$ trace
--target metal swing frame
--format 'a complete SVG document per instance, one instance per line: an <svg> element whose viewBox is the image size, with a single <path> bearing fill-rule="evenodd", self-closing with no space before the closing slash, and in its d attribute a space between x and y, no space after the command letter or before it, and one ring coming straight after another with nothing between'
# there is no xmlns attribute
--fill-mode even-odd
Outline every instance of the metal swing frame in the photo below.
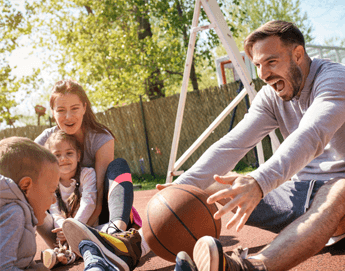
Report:
<svg viewBox="0 0 345 271"><path fill-rule="evenodd" d="M188 48L183 77L182 85L175 124L174 134L173 139L167 175L166 179L166 183L171 183L174 176L178 176L184 172L178 170L181 166L212 132L230 113L243 98L248 94L251 103L256 94L251 77L244 63L243 58L238 49L218 4L216 0L196 0L195 5ZM194 51L197 32L213 28L220 39L244 86L243 90L238 94L235 98L210 125L188 149L176 162L177 152L181 129L187 93L187 90ZM205 26L198 26L201 8L202 6L211 23ZM269 134L271 140L273 153L279 147L280 143L274 131ZM260 141L257 146L259 164L264 163L264 158L262 144Z"/></svg>

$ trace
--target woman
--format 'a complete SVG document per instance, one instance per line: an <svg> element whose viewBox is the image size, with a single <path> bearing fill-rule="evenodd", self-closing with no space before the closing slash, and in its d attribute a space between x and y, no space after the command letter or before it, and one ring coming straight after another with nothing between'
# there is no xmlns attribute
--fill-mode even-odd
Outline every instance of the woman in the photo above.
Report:
<svg viewBox="0 0 345 271"><path fill-rule="evenodd" d="M97 196L96 207L87 224L95 226L99 217L99 224L104 224L110 221L115 224L116 231L129 229L131 227L141 227L141 220L135 209L132 209L133 199L133 186L129 167L126 161L120 158L114 160L114 146L115 138L111 131L105 126L98 122L91 108L90 102L84 90L80 84L72 80L64 80L56 82L52 90L50 100L50 106L57 125L44 131L36 138L35 142L43 146L51 134L59 128L68 134L75 136L80 144L83 148L83 158L81 166L94 168L96 172Z"/></svg>

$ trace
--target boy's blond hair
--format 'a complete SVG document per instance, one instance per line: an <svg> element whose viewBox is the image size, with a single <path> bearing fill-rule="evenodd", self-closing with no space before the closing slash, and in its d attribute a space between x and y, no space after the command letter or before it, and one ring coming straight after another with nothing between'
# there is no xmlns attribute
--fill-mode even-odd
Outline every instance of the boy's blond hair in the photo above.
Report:
<svg viewBox="0 0 345 271"><path fill-rule="evenodd" d="M29 177L35 182L38 178L44 162L54 163L58 163L57 159L50 151L27 138L23 137L10 137L0 141L0 174L11 179L18 184L20 180L24 177Z"/></svg>

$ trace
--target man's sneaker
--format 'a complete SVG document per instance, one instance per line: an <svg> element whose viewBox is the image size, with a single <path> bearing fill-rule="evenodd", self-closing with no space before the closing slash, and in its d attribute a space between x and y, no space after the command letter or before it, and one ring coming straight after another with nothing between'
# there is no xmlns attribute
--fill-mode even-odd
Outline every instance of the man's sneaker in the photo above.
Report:
<svg viewBox="0 0 345 271"><path fill-rule="evenodd" d="M136 230L132 229L118 233L109 234L99 231L80 222L72 218L67 218L64 222L62 226L63 231L68 243L74 252L81 256L78 248L79 244L82 240L89 240L97 244L101 250L109 259L113 263L122 271L126 271L133 270L137 265L141 256L141 236Z"/></svg>
<svg viewBox="0 0 345 271"><path fill-rule="evenodd" d="M107 258L97 244L91 241L87 240L82 240L79 245L79 250L84 260L84 271L86 271L93 268L97 268L106 271L118 271L119 269L110 261Z"/></svg>
<svg viewBox="0 0 345 271"><path fill-rule="evenodd" d="M187 253L183 251L182 251L178 253L176 257L176 263L174 271L198 271L197 267Z"/></svg>
<svg viewBox="0 0 345 271"><path fill-rule="evenodd" d="M229 255L223 253L222 245L218 240L212 237L208 236L204 236L197 241L193 251L193 255L194 261L199 271L268 271L262 261L255 259L246 259L248 251L244 250L240 247L238 248Z"/></svg>

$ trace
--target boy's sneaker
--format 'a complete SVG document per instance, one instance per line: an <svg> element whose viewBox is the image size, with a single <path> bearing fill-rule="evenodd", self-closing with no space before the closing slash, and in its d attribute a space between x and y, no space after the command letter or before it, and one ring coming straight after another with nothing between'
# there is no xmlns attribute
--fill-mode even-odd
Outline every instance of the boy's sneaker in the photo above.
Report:
<svg viewBox="0 0 345 271"><path fill-rule="evenodd" d="M79 245L79 250L84 260L84 271L91 269L95 270L96 268L101 270L108 271L118 271L119 269L110 261L107 258L103 253L99 246L93 242L88 240L82 240Z"/></svg>
<svg viewBox="0 0 345 271"><path fill-rule="evenodd" d="M41 252L41 258L43 265L49 269L52 269L55 265L57 262L57 256L53 249L47 249Z"/></svg>
<svg viewBox="0 0 345 271"><path fill-rule="evenodd" d="M218 240L212 237L208 236L204 236L197 241L194 248L193 253L193 257L197 267L199 271L268 271L262 261L255 259L246 259L248 251L244 250L240 247L235 250L229 255L223 253L222 245Z"/></svg>
<svg viewBox="0 0 345 271"><path fill-rule="evenodd" d="M182 251L178 253L176 257L176 263L174 271L198 271L197 267L187 253L183 251Z"/></svg>
<svg viewBox="0 0 345 271"><path fill-rule="evenodd" d="M108 257L111 262L115 264L122 271L126 271L133 270L137 265L141 256L141 236L136 230L132 229L118 233L109 234L99 231L80 222L72 218L67 218L62 225L63 232L72 250L80 256L81 256L78 248L79 244L82 240L88 240L92 241L98 245L103 253Z"/></svg>

